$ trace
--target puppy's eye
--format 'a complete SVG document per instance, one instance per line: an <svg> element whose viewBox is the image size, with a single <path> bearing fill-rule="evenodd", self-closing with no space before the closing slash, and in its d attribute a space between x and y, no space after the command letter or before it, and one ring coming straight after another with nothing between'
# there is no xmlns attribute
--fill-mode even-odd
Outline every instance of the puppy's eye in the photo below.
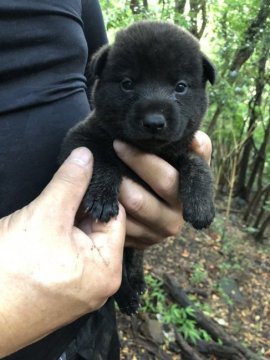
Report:
<svg viewBox="0 0 270 360"><path fill-rule="evenodd" d="M182 81L178 82L175 88L175 91L180 94L182 94L182 95L186 93L188 89L188 86L186 82L185 81Z"/></svg>
<svg viewBox="0 0 270 360"><path fill-rule="evenodd" d="M132 80L128 78L126 78L122 80L121 83L121 89L124 91L132 91L134 88L134 84Z"/></svg>

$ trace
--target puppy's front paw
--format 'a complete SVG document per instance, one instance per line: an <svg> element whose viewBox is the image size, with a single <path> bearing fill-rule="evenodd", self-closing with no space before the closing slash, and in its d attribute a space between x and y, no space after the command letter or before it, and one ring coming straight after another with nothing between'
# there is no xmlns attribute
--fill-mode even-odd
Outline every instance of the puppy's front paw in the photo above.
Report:
<svg viewBox="0 0 270 360"><path fill-rule="evenodd" d="M215 209L214 204L211 198L198 198L196 199L192 198L188 201L183 203L183 216L184 220L190 223L194 228L198 230L209 227L212 222L215 216Z"/></svg>
<svg viewBox="0 0 270 360"><path fill-rule="evenodd" d="M93 219L102 221L103 222L107 222L113 217L117 216L119 211L118 199L117 194L112 192L106 191L94 192L90 187L85 196L83 201L83 205L85 210Z"/></svg>

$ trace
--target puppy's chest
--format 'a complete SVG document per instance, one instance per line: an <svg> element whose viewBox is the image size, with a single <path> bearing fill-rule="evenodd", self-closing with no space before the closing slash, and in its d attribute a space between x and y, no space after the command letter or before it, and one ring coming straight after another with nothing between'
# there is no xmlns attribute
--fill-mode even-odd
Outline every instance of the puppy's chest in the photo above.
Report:
<svg viewBox="0 0 270 360"><path fill-rule="evenodd" d="M103 168L104 164L114 172L117 172L121 179L125 177L129 178L138 183L152 193L153 191L148 184L143 181L141 177L140 177L116 155L112 145L113 141L106 141L105 142L103 138L99 143L98 149L98 153L102 152L103 156L96 158L95 166L94 170L100 175L100 168ZM179 171L181 167L181 160L182 154L186 152L183 148L179 149L176 149L175 146L169 146L163 149L157 148L142 148L139 144L133 143L133 145L145 152L151 153L163 159L174 167ZM144 167L143 162L138 166ZM101 181L105 180L101 175ZM138 158L138 162L142 162Z"/></svg>
<svg viewBox="0 0 270 360"><path fill-rule="evenodd" d="M100 174L100 169L105 167L110 168L112 172L117 172L120 177L127 177L139 183L151 191L148 185L125 164L116 154L113 147L113 141L117 139L121 140L132 145L146 153L151 153L163 159L179 170L179 165L181 165L181 157L188 152L188 145L186 141L181 141L174 143L166 143L161 145L152 141L142 141L138 140L134 141L118 135L111 127L110 132L104 125L100 126L101 122L96 117L90 123L87 130L89 147L93 152L95 161L94 170L97 174Z"/></svg>

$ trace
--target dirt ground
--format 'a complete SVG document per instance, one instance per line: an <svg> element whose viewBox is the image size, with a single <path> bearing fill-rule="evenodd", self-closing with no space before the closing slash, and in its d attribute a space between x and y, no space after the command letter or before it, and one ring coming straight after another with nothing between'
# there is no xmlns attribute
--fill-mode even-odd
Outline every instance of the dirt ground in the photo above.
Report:
<svg viewBox="0 0 270 360"><path fill-rule="evenodd" d="M206 314L222 326L226 332L232 335L239 341L258 354L262 354L270 360L270 292L269 288L270 272L270 243L263 245L256 244L252 236L247 234L238 215L234 213L225 225L224 213L220 212L210 229L200 232L186 226L179 236L168 238L163 244L155 246L145 252L145 272L162 279L163 274L168 274L176 277L180 286L189 294L193 293L200 303L210 305L211 313ZM180 349L165 342L158 344L141 331L141 325L148 314L139 314L131 318L120 314L118 318L122 350L121 359L125 360L170 359L181 359ZM196 269L199 263L205 274L196 280Z"/></svg>

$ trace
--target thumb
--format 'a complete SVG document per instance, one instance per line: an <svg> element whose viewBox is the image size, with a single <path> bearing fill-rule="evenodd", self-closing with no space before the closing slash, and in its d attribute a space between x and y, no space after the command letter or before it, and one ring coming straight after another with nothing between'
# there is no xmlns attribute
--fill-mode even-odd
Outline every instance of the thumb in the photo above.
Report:
<svg viewBox="0 0 270 360"><path fill-rule="evenodd" d="M86 147L81 147L72 151L71 153L55 174L50 182L40 195L38 200L41 202L46 212L50 212L50 217L59 222L59 216L62 217L67 225L73 225L75 216L80 204L89 184L92 175L93 161L92 153Z"/></svg>

